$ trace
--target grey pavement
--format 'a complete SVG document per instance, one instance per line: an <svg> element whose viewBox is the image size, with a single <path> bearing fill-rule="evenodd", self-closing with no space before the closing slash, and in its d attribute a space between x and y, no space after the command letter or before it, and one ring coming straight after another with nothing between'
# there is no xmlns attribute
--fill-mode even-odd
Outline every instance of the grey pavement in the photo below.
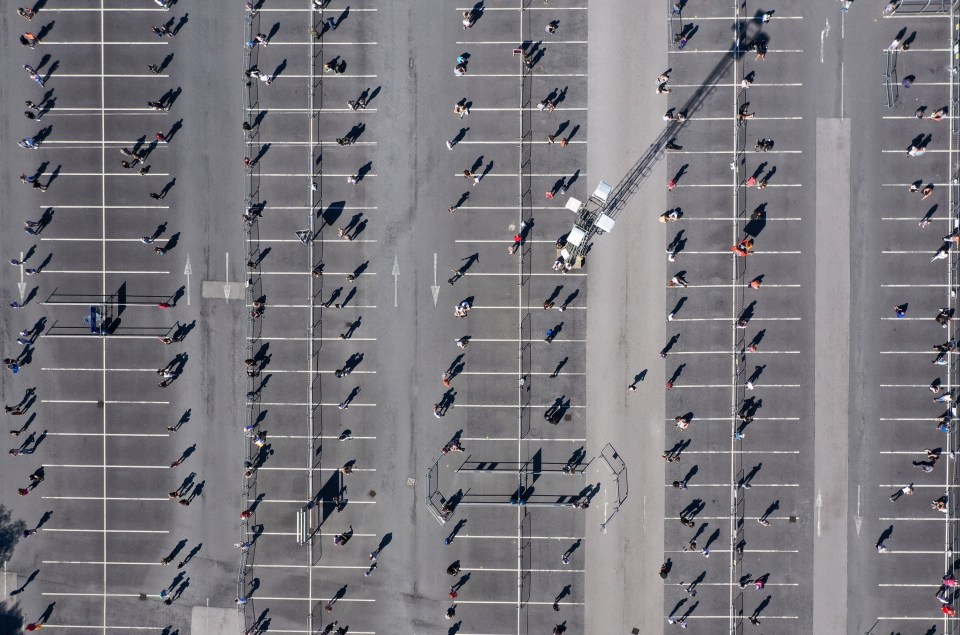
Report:
<svg viewBox="0 0 960 635"><path fill-rule="evenodd" d="M39 622L51 632L318 633L335 626L353 633L659 633L673 622L703 632L770 633L952 633L957 623L940 613L940 577L955 572L957 432L936 429L948 406L931 400L957 386L955 353L936 366L934 346L955 336L933 316L956 303L956 256L930 261L956 223L955 24L950 13L882 16L882 2L820 3L721 4L690 0L672 17L671 2L597 2L361 3L266 0L250 15L241 4L49 1L28 21L5 9L5 38L3 225L4 275L4 357L18 357L17 372L4 368L3 401L25 412L5 415L12 455L1 462L2 634ZM615 186L614 231L591 236L583 267L562 274L550 269L575 220L566 198L587 199L601 180ZM738 26L744 40L768 47L766 60L733 44ZM121 167L124 147L142 154L142 165ZM40 121L22 116L26 98L41 105ZM916 180L935 185L928 199L907 189ZM25 30L41 38L34 51L16 41ZM18 148L15 142L36 133L39 149ZM909 45L894 57L885 50L895 37ZM21 65L34 65L46 84L33 83ZM158 38L149 28L167 23L176 35ZM668 73L669 94L656 92L659 73ZM658 222L669 209L683 213L676 223ZM21 172L49 189L18 183ZM731 251L750 237L752 253ZM889 497L911 482L913 495ZM669 108L687 121L664 121ZM930 508L945 495L946 514ZM268 41L243 47L258 32Z"/></svg>
<svg viewBox="0 0 960 635"><path fill-rule="evenodd" d="M664 434L657 415L664 410L664 373L657 356L665 340L666 299L659 286L666 277L661 228L653 211L665 207L666 161L659 161L628 206L618 214L614 234L599 237L589 260L591 309L588 322L587 389L591 426L588 432L588 450L596 455L609 443L627 465L624 485L626 501L602 532L601 528L618 500L615 487L605 496L614 503L588 515L587 541L587 632L618 631L660 632L663 621L663 594L657 572L663 562L664 526L661 522L665 491L656 486L664 479L664 468L654 452L664 444ZM590 33L608 37L592 37L589 49L590 128L592 141L588 151L588 172L614 185L658 135L663 123L658 113L660 97L650 90L648 81L624 81L624 60L643 60L643 67L668 67L665 49L658 37L638 38L617 36L624 16L637 16L635 3L617 2L591 4ZM643 12L659 16L663 3L644 2ZM600 463L599 470L610 476L608 465ZM636 392L626 390L630 383L636 383Z"/></svg>

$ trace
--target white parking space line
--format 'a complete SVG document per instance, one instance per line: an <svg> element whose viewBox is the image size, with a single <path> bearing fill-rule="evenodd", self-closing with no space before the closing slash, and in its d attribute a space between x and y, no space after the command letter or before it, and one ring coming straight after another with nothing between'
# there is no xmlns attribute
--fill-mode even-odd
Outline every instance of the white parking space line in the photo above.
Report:
<svg viewBox="0 0 960 635"><path fill-rule="evenodd" d="M131 405L169 405L170 402L166 401L132 400L103 400L106 405L116 405L120 404ZM98 404L101 400L67 400L41 399L41 403L81 404ZM85 336L88 340L90 336Z"/></svg>
<svg viewBox="0 0 960 635"><path fill-rule="evenodd" d="M47 436L80 437L97 437L101 436L114 437L148 437L152 438L161 437L169 437L173 435L169 434L134 433L108 433L105 435L101 432L76 432L72 433L56 432L49 432Z"/></svg>
<svg viewBox="0 0 960 635"><path fill-rule="evenodd" d="M47 496L45 495L40 498L50 500L64 500L87 501L120 501L147 502L164 501L169 502L169 498L165 497L161 498L135 497L93 497L71 496Z"/></svg>
<svg viewBox="0 0 960 635"><path fill-rule="evenodd" d="M163 535L172 533L168 530L145 530L123 529L92 529L70 528L40 528L41 532L79 533L92 533L125 534L161 534Z"/></svg>
<svg viewBox="0 0 960 635"><path fill-rule="evenodd" d="M678 55L700 54L715 55L728 55L732 51L729 49L719 49L713 50L707 49L701 50L695 49L685 50L669 50L667 54ZM803 53L803 49L768 49L767 54L777 55L778 54L784 54Z"/></svg>

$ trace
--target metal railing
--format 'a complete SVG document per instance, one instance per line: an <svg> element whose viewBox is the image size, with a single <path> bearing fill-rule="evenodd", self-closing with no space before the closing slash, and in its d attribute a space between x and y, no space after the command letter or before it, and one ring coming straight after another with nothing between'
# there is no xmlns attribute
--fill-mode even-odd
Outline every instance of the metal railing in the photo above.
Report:
<svg viewBox="0 0 960 635"><path fill-rule="evenodd" d="M886 68L884 77L885 81L887 108L894 108L899 98L899 88L900 86L897 71L897 51L893 50L888 50L886 56Z"/></svg>
<svg viewBox="0 0 960 635"><path fill-rule="evenodd" d="M893 12L884 17L891 17L895 15L908 15L950 13L957 4L958 0L900 0Z"/></svg>

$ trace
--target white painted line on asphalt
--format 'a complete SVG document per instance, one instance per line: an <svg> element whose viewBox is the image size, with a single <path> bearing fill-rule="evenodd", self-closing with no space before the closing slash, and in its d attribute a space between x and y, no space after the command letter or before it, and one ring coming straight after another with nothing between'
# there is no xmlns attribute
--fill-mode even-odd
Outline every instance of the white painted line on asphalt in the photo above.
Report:
<svg viewBox="0 0 960 635"><path fill-rule="evenodd" d="M139 566L163 566L158 561L150 562L116 561L70 561L48 560L41 560L42 564L55 565L96 565Z"/></svg>
<svg viewBox="0 0 960 635"><path fill-rule="evenodd" d="M691 88L698 89L707 87L720 88L731 88L740 85L733 83L720 82L711 84L677 84L669 83L669 88ZM749 86L748 94L759 88L784 87L799 87L804 85L800 83L758 83L754 82Z"/></svg>
<svg viewBox="0 0 960 635"><path fill-rule="evenodd" d="M330 596L309 598L307 597L294 597L266 596L258 594L254 597L259 601L281 601L300 602L321 603L325 604L330 598ZM352 596L338 599L337 603L349 604L350 603L373 603L378 600L371 598L369 599ZM306 633L306 631L292 631L295 632Z"/></svg>
<svg viewBox="0 0 960 635"><path fill-rule="evenodd" d="M462 76L466 78L506 78L517 79L517 73L502 73L498 74L494 73L482 74L469 74ZM545 78L543 77L556 78L587 77L587 73L536 73L537 78Z"/></svg>
<svg viewBox="0 0 960 635"><path fill-rule="evenodd" d="M925 150L925 154L940 154L938 153L946 154L951 151L948 149L932 149L928 148ZM881 154L898 154L906 156L906 150L902 149L896 149L894 150L881 150Z"/></svg>
<svg viewBox="0 0 960 635"><path fill-rule="evenodd" d="M457 402L451 409L470 408L485 408L490 409L517 408L517 404L469 404ZM554 405L553 403L545 403L541 404L530 404L529 408L545 409ZM586 405L568 405L566 409L585 409Z"/></svg>
<svg viewBox="0 0 960 635"><path fill-rule="evenodd" d="M668 153L680 155L723 155L730 156L730 150L668 150ZM802 154L802 150L773 150L765 152L761 151L753 151L747 150L744 154L762 155L791 154Z"/></svg>
<svg viewBox="0 0 960 635"><path fill-rule="evenodd" d="M889 550L879 557L895 554L924 555L934 555L943 558L944 554L944 550L919 550L913 551L907 550L887 549ZM915 619L913 618L896 618L899 619ZM926 619L929 621L929 616L925 618ZM917 619L924 619L924 618L914 618Z"/></svg>
<svg viewBox="0 0 960 635"><path fill-rule="evenodd" d="M704 417L698 416L693 419L697 422L715 421L724 422L730 422L733 416L719 417ZM755 417L755 421L799 421L800 417ZM663 423L668 423L672 426L675 425L675 420L671 418L672 419L665 419Z"/></svg>
<svg viewBox="0 0 960 635"><path fill-rule="evenodd" d="M310 339L306 337L286 337L270 336L265 334L260 337L249 337L246 339L253 341L258 341L262 340L269 341L307 341ZM349 342L374 342L378 341L378 338L364 338L355 336L346 339L342 341ZM314 337L313 341L341 341L338 337Z"/></svg>
<svg viewBox="0 0 960 635"><path fill-rule="evenodd" d="M742 219L731 217L688 217L684 214L683 219L683 222L692 221L706 221L729 222ZM802 221L803 219L799 217L776 217L772 218L768 217L763 220L767 223L774 222L782 222L791 221L793 222Z"/></svg>
<svg viewBox="0 0 960 635"><path fill-rule="evenodd" d="M522 8L516 7L484 7L482 12L505 11L534 11L538 10L549 11L563 10L578 11L587 11L588 7L562 6L557 6L551 5L542 7L534 6L527 6ZM470 11L474 10L475 6L461 7L456 9L457 12Z"/></svg>
<svg viewBox="0 0 960 635"><path fill-rule="evenodd" d="M131 405L169 405L170 401L125 400L107 400L103 403L114 405L118 404ZM85 404L98 404L100 400L67 400L45 399L40 399L41 403Z"/></svg>
<svg viewBox="0 0 960 635"><path fill-rule="evenodd" d="M727 55L731 52L729 49L722 50L696 49L687 49L683 50L669 50L667 54L674 54L678 55L687 54L703 54L716 55L720 54ZM803 53L803 49L768 49L768 54L791 53Z"/></svg>
<svg viewBox="0 0 960 635"><path fill-rule="evenodd" d="M40 241L67 242L95 242L99 243L106 242L113 242L120 243L125 242L140 243L142 242L140 238L74 238L70 237L46 238L41 236ZM166 243L169 239L156 239L155 243ZM44 270L48 272L53 270Z"/></svg>
<svg viewBox="0 0 960 635"><path fill-rule="evenodd" d="M292 309L310 308L310 305L302 304L271 304L268 308L273 309L283 308ZM351 309L351 310L362 309L376 309L377 305L354 305L352 303L340 310ZM338 309L332 306L326 307L322 307L331 311L337 311ZM318 303L312 306L318 307L322 305Z"/></svg>
<svg viewBox="0 0 960 635"><path fill-rule="evenodd" d="M87 432L83 433L79 432L49 432L47 436L80 437L98 437L102 436L113 437L147 437L151 438L162 437L170 437L170 434L128 433L109 433L105 434L101 432Z"/></svg>
<svg viewBox="0 0 960 635"><path fill-rule="evenodd" d="M526 440L528 438L508 437L474 437L464 436L460 439L473 443L486 442L516 442ZM539 443L582 443L587 440L584 438L544 438L536 440ZM516 476L516 471L512 473Z"/></svg>
<svg viewBox="0 0 960 635"><path fill-rule="evenodd" d="M339 403L322 403L292 402L273 402L260 400L260 405L281 406L292 406L296 407L303 406L314 406L318 405L324 407L337 407ZM349 408L377 407L377 404L373 403L368 404L356 402L351 402Z"/></svg>
<svg viewBox="0 0 960 635"><path fill-rule="evenodd" d="M947 52L951 50L948 48L917 48L911 47L909 51L900 50L897 55L911 55L915 53L926 52L934 52L938 53ZM881 50L884 56L889 50L885 48Z"/></svg>
<svg viewBox="0 0 960 635"><path fill-rule="evenodd" d="M304 177L311 178L315 176L313 173L278 173L262 172L258 175L261 177ZM355 173L328 173L323 176L334 178L343 178L344 180L355 175ZM368 173L364 175L364 179L377 177L380 175L373 173Z"/></svg>
<svg viewBox="0 0 960 635"><path fill-rule="evenodd" d="M311 271L272 271L267 270L259 272L261 276L287 276L291 275L298 276L302 275L307 276L313 275ZM349 272L325 272L323 277L326 278L333 276L345 277ZM377 272L368 272L364 271L361 277L376 276ZM295 242L300 242L299 240L295 240Z"/></svg>
<svg viewBox="0 0 960 635"><path fill-rule="evenodd" d="M44 47L52 45L55 46L90 46L113 45L151 46L166 46L170 42L162 41L98 41L93 42L87 41L54 41L45 39L42 43Z"/></svg>
<svg viewBox="0 0 960 635"><path fill-rule="evenodd" d="M511 107L471 107L470 111L471 113L478 112L508 112L513 113L520 112L525 110L531 112L539 110L534 106L525 108ZM574 107L565 105L562 110L563 112L580 111L585 112L590 109L587 107ZM569 143L573 144L579 142L570 140Z"/></svg>
<svg viewBox="0 0 960 635"><path fill-rule="evenodd" d="M749 553L756 554L760 553L775 554L794 554L801 553L797 549L764 549L752 548ZM665 550L665 553L684 554L701 557L700 551L691 551L684 549L679 550ZM730 556L730 550L718 548L710 550L711 556L718 555ZM694 520L730 520L730 517L725 516L715 517L706 517L699 515ZM786 521L788 517L775 517L771 516L770 519L780 519ZM744 516L743 518L756 521L757 517ZM664 519L670 522L677 522L677 518Z"/></svg>
<svg viewBox="0 0 960 635"><path fill-rule="evenodd" d="M326 40L322 43L324 47L334 46L355 45L366 45L375 46L379 44L378 42L364 41L348 41ZM311 42L307 41L306 42L300 41L292 42L271 40L270 45L272 46L276 45L291 46L311 46ZM336 74L327 73L325 77L334 77Z"/></svg>
<svg viewBox="0 0 960 635"><path fill-rule="evenodd" d="M714 318L674 318L672 322L698 322L713 321L732 322L736 318L724 317L718 317ZM790 318L786 317L782 318L762 318L754 317L749 321L753 322L782 321L799 321L803 318L798 317L794 318Z"/></svg>
<svg viewBox="0 0 960 635"><path fill-rule="evenodd" d="M299 212L312 210L313 208L306 206L288 206L268 205L263 209L267 210L284 211L294 211ZM359 210L364 211L369 210L374 211L378 210L378 206L364 206L346 205L339 209L346 211L350 211Z"/></svg>
<svg viewBox="0 0 960 635"><path fill-rule="evenodd" d="M724 188L728 189L731 187L729 183L719 183L715 184L709 183L700 184L686 183L676 185L674 190L682 190L688 188ZM771 183L766 186L766 189L772 188L791 187L803 187L803 184L798 184ZM544 176L553 176L551 175L541 175Z"/></svg>
<svg viewBox="0 0 960 635"><path fill-rule="evenodd" d="M276 369L271 366L260 372L264 373L285 374L314 373L321 374L334 374L335 370L321 370L313 371L305 369ZM351 374L363 375L361 374L373 375L377 374L377 371L369 370L355 370L350 373Z"/></svg>
<svg viewBox="0 0 960 635"><path fill-rule="evenodd" d="M479 371L465 371L458 374L458 376L467 376L471 375L484 376L504 376L517 377L517 371L487 371L483 372ZM553 373L545 372L530 372L525 375L540 376L551 376ZM563 376L585 376L585 373L579 372L563 372Z"/></svg>
<svg viewBox="0 0 960 635"><path fill-rule="evenodd" d="M789 483L750 483L751 487L749 489L768 487L799 487L799 484ZM687 488L692 489L700 487L717 487L728 488L732 485L728 482L721 483L700 483L690 484ZM665 483L664 487L668 489L673 489L673 488L671 483ZM685 450L683 454L687 454Z"/></svg>
<svg viewBox="0 0 960 635"><path fill-rule="evenodd" d="M690 284L689 288L734 288L749 287L745 284L714 284L696 285ZM802 286L798 284L771 284L765 283L763 285L763 289L772 288L799 288ZM768 255L777 254L789 254L800 253L798 252L760 252ZM728 254L731 252L691 252L691 254L695 253L706 254ZM683 253L687 253L685 250Z"/></svg>
<svg viewBox="0 0 960 635"><path fill-rule="evenodd" d="M742 15L740 16L690 16L685 13L682 16L683 20L705 21L710 20L730 21L741 20L745 21ZM778 13L776 17L776 21L796 19L797 20L802 20L804 16L782 16ZM668 16L667 20L668 22L672 19Z"/></svg>
<svg viewBox="0 0 960 635"><path fill-rule="evenodd" d="M786 450L744 450L740 451L722 450L690 450L688 449L683 451L683 455L692 454L690 455L705 454L732 454L732 453L748 455L749 454L763 455L770 454L799 455L800 451L796 450L792 451ZM729 487L729 483L725 484Z"/></svg>
<svg viewBox="0 0 960 635"><path fill-rule="evenodd" d="M259 505L276 504L292 504L303 505L303 499L271 499L265 498L260 500ZM352 537L377 537L377 534L355 532ZM259 499L252 498L248 498L246 502L251 504L257 501ZM331 537L337 534L324 532L322 535ZM371 503L375 505L376 501L369 501Z"/></svg>
<svg viewBox="0 0 960 635"><path fill-rule="evenodd" d="M513 47L518 43L514 40L509 41L459 41L455 42L456 45L461 46L488 45L500 45ZM570 44L585 45L589 42L585 40L551 40L548 42L543 42L546 46L558 44Z"/></svg>
<svg viewBox="0 0 960 635"><path fill-rule="evenodd" d="M379 76L375 74L336 74L332 75L328 75L325 79L332 78L362 78L373 79ZM286 79L311 79L312 76L308 74L292 74L284 73L278 77L274 78L273 83L276 83Z"/></svg>
<svg viewBox="0 0 960 635"><path fill-rule="evenodd" d="M59 270L45 269L42 273L49 274L55 273L64 274L95 274L99 275L106 274L121 274L125 275L130 274L142 274L151 275L155 274L160 275L167 275L171 272L162 270L154 271L142 271L98 270Z"/></svg>
<svg viewBox="0 0 960 635"><path fill-rule="evenodd" d="M170 530L144 530L122 529L82 529L60 528L41 528L41 532L81 533L114 533L121 534L125 533L136 534L169 534Z"/></svg>
<svg viewBox="0 0 960 635"><path fill-rule="evenodd" d="M722 350L724 351L671 351L668 356L679 355L701 355L708 354L731 355L739 355L741 354L737 351ZM749 354L761 354L765 355L780 354L799 354L801 351L776 351L764 350L756 353L746 353Z"/></svg>
<svg viewBox="0 0 960 635"><path fill-rule="evenodd" d="M684 250L682 254L691 256L694 255L719 255L732 256L732 252L729 250L711 251L702 251ZM799 255L803 253L799 251L780 251L756 250L751 252L750 256L765 255ZM728 288L732 286L747 286L745 285L722 285ZM691 288L699 285L689 285ZM701 285L704 286L715 286L713 285Z"/></svg>
<svg viewBox="0 0 960 635"><path fill-rule="evenodd" d="M133 501L137 502L160 501L169 501L167 497L160 498L134 497L92 497L70 496L47 496L45 495L40 498L47 500L66 500L89 501Z"/></svg>
<svg viewBox="0 0 960 635"><path fill-rule="evenodd" d="M726 389L730 388L730 383L716 384L675 384L672 389L673 390L697 388L722 388ZM764 389L769 388L800 388L801 384L767 384L758 384L759 387Z"/></svg>
<svg viewBox="0 0 960 635"><path fill-rule="evenodd" d="M42 367L41 370L54 372L57 371L80 372L84 371L105 372L143 372L156 373L157 369L143 368L105 368L101 367L95 368L71 367Z"/></svg>
<svg viewBox="0 0 960 635"><path fill-rule="evenodd" d="M44 463L45 466L61 468L76 468L78 469L87 468L108 469L106 468L127 469L161 469L165 470L174 469L169 467L169 465L117 465L95 464L66 464Z"/></svg>
<svg viewBox="0 0 960 635"><path fill-rule="evenodd" d="M67 209L76 209L87 210L96 209L98 210L102 209L106 210L111 209L136 211L153 209L162 210L167 210L171 207L164 205L107 205L103 206L85 205L73 205L59 204L56 206L58 210ZM37 206L42 209L46 209L50 205L46 204L41 204Z"/></svg>
<svg viewBox="0 0 960 635"><path fill-rule="evenodd" d="M273 9L264 7L257 10L260 13L297 13L301 12L306 13L319 13L315 9L309 8L281 8ZM363 12L377 12L378 8L356 8L352 6L350 8L350 13Z"/></svg>
<svg viewBox="0 0 960 635"><path fill-rule="evenodd" d="M568 171L563 173L532 173L527 176L533 177L567 177L571 175ZM482 186L482 180L492 177L498 177L517 178L517 173L497 173L491 172L482 176L481 184ZM453 176L461 178L465 178L462 172L454 172ZM587 173L581 172L579 176L582 177L586 177Z"/></svg>
<svg viewBox="0 0 960 635"><path fill-rule="evenodd" d="M376 244L378 241L374 239L356 239L349 241L337 238L329 238L331 239L314 240L314 243L335 244ZM296 238L290 239L261 239L257 242L264 243L273 243L277 244L288 243L293 243L300 244L303 242Z"/></svg>
<svg viewBox="0 0 960 635"><path fill-rule="evenodd" d="M796 121L803 120L803 116L757 116L750 118L750 121ZM687 119L687 123L702 121L710 121L731 122L736 120L737 116L722 116L716 117L698 116Z"/></svg>
<svg viewBox="0 0 960 635"><path fill-rule="evenodd" d="M365 109L361 109L354 111L351 107L341 108L321 108L315 109L311 112L320 114L329 113L341 113L361 115L367 113L376 113L377 109L369 106ZM270 115L281 114L310 114L311 110L307 108L281 108L276 109L270 108ZM258 113L262 110L259 108L246 108L247 112Z"/></svg>

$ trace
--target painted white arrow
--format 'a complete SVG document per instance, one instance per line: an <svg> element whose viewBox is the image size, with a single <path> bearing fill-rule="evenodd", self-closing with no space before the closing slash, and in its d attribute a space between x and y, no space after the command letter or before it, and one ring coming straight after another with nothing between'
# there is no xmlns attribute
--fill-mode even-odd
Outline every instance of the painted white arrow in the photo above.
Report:
<svg viewBox="0 0 960 635"><path fill-rule="evenodd" d="M225 254L225 278L224 291L225 299L229 302L230 294L229 267L229 254L227 251Z"/></svg>
<svg viewBox="0 0 960 635"><path fill-rule="evenodd" d="M398 260L396 255L395 258L392 270L392 274L395 280L394 308L398 306L398 280L400 273Z"/></svg>
<svg viewBox="0 0 960 635"><path fill-rule="evenodd" d="M186 297L188 307L191 303L190 286L190 277L192 274L192 268L189 255L187 255L186 263L184 270L184 274L186 277Z"/></svg>
<svg viewBox="0 0 960 635"><path fill-rule="evenodd" d="M21 304L24 302L26 289L26 284L24 281L24 267L23 265L24 253L20 251L20 282L17 283L20 299Z"/></svg>
<svg viewBox="0 0 960 635"><path fill-rule="evenodd" d="M433 264L433 284L431 288L434 303L435 307L437 306L440 287L437 284L437 253L434 253Z"/></svg>

